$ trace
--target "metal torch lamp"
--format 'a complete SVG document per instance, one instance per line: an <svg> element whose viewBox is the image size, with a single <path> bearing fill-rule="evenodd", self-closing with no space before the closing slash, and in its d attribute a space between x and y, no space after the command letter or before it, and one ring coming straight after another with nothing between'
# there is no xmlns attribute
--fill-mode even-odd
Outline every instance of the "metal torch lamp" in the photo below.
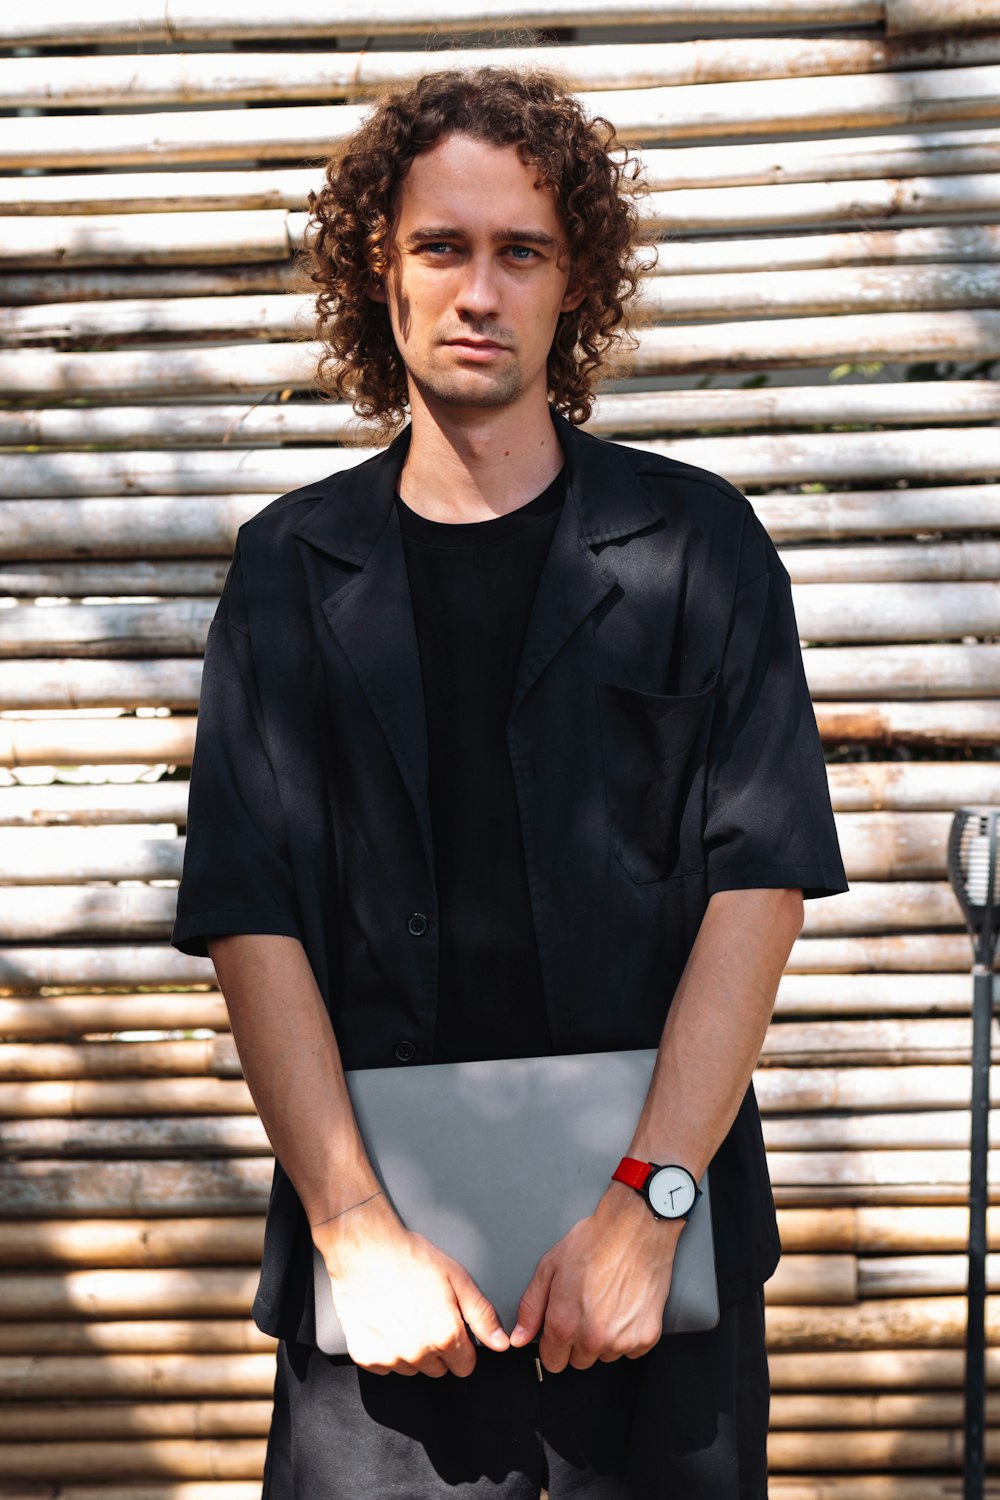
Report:
<svg viewBox="0 0 1000 1500"><path fill-rule="evenodd" d="M1000 809L960 808L953 819L948 848L949 877L965 916L974 947L970 1174L968 1263L968 1313L966 1355L964 1500L983 1500L985 1474L985 1319L988 1177L988 1156L991 1026L993 1011L993 964L1000 920L1000 873L998 869L998 836Z"/></svg>

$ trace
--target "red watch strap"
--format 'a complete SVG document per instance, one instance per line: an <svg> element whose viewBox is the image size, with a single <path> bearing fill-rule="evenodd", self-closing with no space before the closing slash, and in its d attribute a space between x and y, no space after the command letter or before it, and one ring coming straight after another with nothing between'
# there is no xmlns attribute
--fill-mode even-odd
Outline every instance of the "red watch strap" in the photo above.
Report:
<svg viewBox="0 0 1000 1500"><path fill-rule="evenodd" d="M613 1174L612 1180L621 1182L638 1191L643 1189L653 1169L652 1164L624 1156Z"/></svg>

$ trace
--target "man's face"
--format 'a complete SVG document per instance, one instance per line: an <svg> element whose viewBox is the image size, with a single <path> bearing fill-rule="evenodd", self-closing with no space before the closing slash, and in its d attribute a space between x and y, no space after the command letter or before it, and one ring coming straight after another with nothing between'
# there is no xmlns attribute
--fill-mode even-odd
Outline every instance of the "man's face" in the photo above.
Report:
<svg viewBox="0 0 1000 1500"><path fill-rule="evenodd" d="M508 407L525 397L543 402L547 397L547 361L560 313L577 307L584 293L571 288L564 231L551 188L537 185L537 171L521 162L513 146L494 146L466 135L451 134L414 159L398 191L389 272L375 296L387 302L394 337L408 374L411 404L417 392L426 405L481 409Z"/></svg>

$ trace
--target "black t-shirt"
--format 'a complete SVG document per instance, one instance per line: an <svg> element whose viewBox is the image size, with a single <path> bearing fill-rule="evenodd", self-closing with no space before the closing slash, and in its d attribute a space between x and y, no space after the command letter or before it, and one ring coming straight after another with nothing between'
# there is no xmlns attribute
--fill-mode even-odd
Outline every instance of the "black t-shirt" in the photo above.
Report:
<svg viewBox="0 0 1000 1500"><path fill-rule="evenodd" d="M530 904L519 813L506 739L506 726L521 649L537 584L565 496L564 469L542 494L511 512L481 522L449 523L425 518L396 496L419 649L428 736L430 806L440 925L440 962L434 1061L543 1055L553 1052Z"/></svg>

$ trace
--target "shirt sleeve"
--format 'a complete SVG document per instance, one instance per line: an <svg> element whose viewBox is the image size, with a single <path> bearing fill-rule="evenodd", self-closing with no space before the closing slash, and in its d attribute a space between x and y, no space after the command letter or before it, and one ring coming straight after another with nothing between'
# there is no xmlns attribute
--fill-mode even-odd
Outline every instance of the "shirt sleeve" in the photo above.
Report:
<svg viewBox="0 0 1000 1500"><path fill-rule="evenodd" d="M243 596L238 546L207 638L191 773L186 844L171 944L185 954L206 957L208 935L275 934L301 938L300 926L285 823L273 769L264 744L261 709L248 634L231 622L233 600Z"/></svg>
<svg viewBox="0 0 1000 1500"><path fill-rule="evenodd" d="M763 527L752 513L745 534L742 569L744 576L735 596L708 753L705 845L709 890L788 887L801 889L804 899L836 894L848 890L832 809L824 757L804 672L788 574Z"/></svg>

